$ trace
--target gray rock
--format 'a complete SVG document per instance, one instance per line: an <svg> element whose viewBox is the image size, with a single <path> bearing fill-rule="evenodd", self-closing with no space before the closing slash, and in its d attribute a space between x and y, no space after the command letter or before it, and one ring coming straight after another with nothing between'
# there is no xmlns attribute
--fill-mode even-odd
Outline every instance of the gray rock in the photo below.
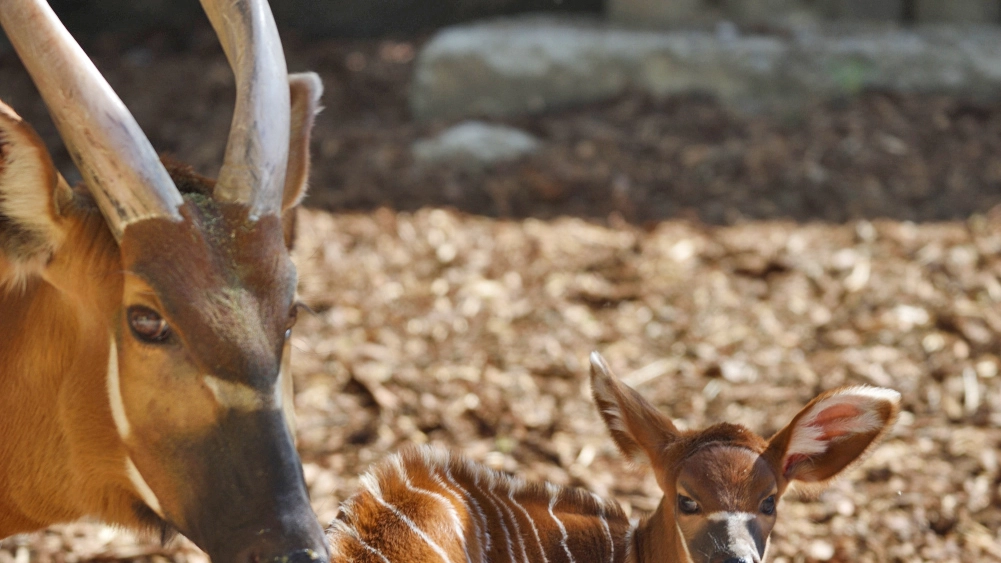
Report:
<svg viewBox="0 0 1001 563"><path fill-rule="evenodd" d="M476 121L466 121L452 127L432 139L420 140L414 143L412 150L415 161L424 164L447 162L462 164L473 167L478 167L517 159L538 151L542 143L536 138L518 129Z"/></svg>
<svg viewBox="0 0 1001 563"><path fill-rule="evenodd" d="M816 97L848 95L870 88L904 91L957 92L991 95L1001 89L1001 29L992 26L901 29L884 26L803 27L788 36L741 35L733 26L719 26L716 31L646 31L621 29L586 20L530 17L487 22L446 29L433 38L419 55L410 97L412 112L418 119L505 116L533 113L610 98L626 91L646 92L656 96L695 91L707 92L736 107L786 106Z"/></svg>
<svg viewBox="0 0 1001 563"><path fill-rule="evenodd" d="M794 22L811 22L849 20L854 21L873 21L902 23L905 15L905 0L608 0L607 7L608 15L614 22L637 27L648 28L655 27L663 29L697 26L708 26L720 20L730 20L740 24L781 26ZM919 5L932 4L940 11L957 12L957 7L938 8L939 4L986 4L992 0L917 0ZM959 10L964 14L976 13L974 7L965 7Z"/></svg>
<svg viewBox="0 0 1001 563"><path fill-rule="evenodd" d="M982 24L991 23L998 23L1001 7L996 0L916 0L915 9L915 19L920 22L938 23L949 22L955 23L962 22L969 22Z"/></svg>
<svg viewBox="0 0 1001 563"><path fill-rule="evenodd" d="M411 93L411 109L416 118L450 118L474 115L506 116L537 112L609 98L629 89L647 90L659 95L696 89L732 96L753 92L775 74L775 64L784 57L786 47L778 38L752 37L718 41L714 34L699 32L646 32L609 28L588 20L530 17L495 21L446 29L433 38L419 55Z"/></svg>

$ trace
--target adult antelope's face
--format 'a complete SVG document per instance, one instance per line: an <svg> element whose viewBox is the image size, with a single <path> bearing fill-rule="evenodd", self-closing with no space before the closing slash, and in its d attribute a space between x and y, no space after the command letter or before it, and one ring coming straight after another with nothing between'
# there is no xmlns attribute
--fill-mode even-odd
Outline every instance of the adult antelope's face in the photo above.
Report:
<svg viewBox="0 0 1001 563"><path fill-rule="evenodd" d="M327 557L322 531L311 509L290 431L289 333L295 320L296 272L289 258L294 208L305 192L309 135L322 86L314 74L288 76L271 12L264 0L202 0L237 77L237 102L225 160L216 183L179 165L162 165L137 124L44 2L29 0L0 1L0 21L41 93L85 183L72 191L54 168L38 136L11 109L0 103L0 317L0 436L0 537L87 515L128 526L181 531L219 561L319 560Z"/></svg>

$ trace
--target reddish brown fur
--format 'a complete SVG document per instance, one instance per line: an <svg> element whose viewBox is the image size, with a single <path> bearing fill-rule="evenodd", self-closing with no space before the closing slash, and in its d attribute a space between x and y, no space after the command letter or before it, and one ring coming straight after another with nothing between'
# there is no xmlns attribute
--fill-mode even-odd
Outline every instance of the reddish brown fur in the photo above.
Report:
<svg viewBox="0 0 1001 563"><path fill-rule="evenodd" d="M721 423L701 431L677 431L672 422L631 389L615 380L599 355L592 357L592 380L596 404L616 443L626 455L647 457L665 495L654 513L633 528L615 504L600 500L580 490L552 485L527 484L431 447L407 451L378 465L363 481L365 489L344 503L341 515L327 529L335 561L410 563L430 561L471 562L560 562L595 563L600 561L716 563L722 561L761 561L776 517L765 501L771 496L777 501L792 480L833 477L858 460L887 431L897 412L896 393L868 388L849 388L827 392L808 404L787 428L768 441L739 425ZM806 455L810 464L785 471L792 434L801 436L796 446L824 450ZM682 497L695 504L696 511L682 511ZM829 406L818 412L810 410L824 400ZM560 522L548 514L552 505ZM815 429L817 440L807 439ZM506 496L516 490L513 502Z"/></svg>
<svg viewBox="0 0 1001 563"><path fill-rule="evenodd" d="M554 513L568 531L567 547L572 554L599 553L610 555L614 549L616 563L626 561L628 520L616 503L601 501L579 489L561 487L552 492L541 484L521 481L473 463L460 456L429 448L407 450L378 465L364 489L345 503L338 518L328 530L334 561L383 562L381 558L363 545L359 539L394 562L440 561L444 551L449 561L483 563L569 561L562 543L562 534L549 513L550 500L555 495ZM437 551L386 505L390 505L416 523L441 550ZM603 515L608 525L613 546L599 521ZM357 530L360 535L353 538L348 530Z"/></svg>
<svg viewBox="0 0 1001 563"><path fill-rule="evenodd" d="M121 470L124 448L114 429L106 396L105 373L110 335L122 291L122 267L117 246L100 215L85 193L79 192L72 208L65 210L59 221L66 230L66 241L39 278L31 279L24 290L0 292L0 310L5 314L0 329L0 414L0 482L18 485L0 487L0 537L34 530L56 522L73 520L89 514L100 514L109 522L134 527L149 525L136 514L137 497Z"/></svg>
<svg viewBox="0 0 1001 563"><path fill-rule="evenodd" d="M43 243L31 247L0 244L0 469L0 538L87 516L134 529L183 532L216 558L238 560L307 551L315 557L325 553L321 531L309 506L298 461L282 411L290 406L287 331L294 319L296 276L284 241L291 240L294 207L304 194L309 163L291 163L281 213L250 218L246 205L213 201L214 182L175 162L164 162L184 200L179 222L154 217L129 224L118 243L83 185L71 193L55 170L41 141L8 107L0 105L0 136L21 152L0 151L0 228L0 233L29 232ZM299 79L293 111L311 114L294 116L291 137L298 158L304 158L320 88L318 79ZM168 343L152 344L133 335L128 312L138 305L159 313L170 329ZM23 176L11 177L13 153Z"/></svg>

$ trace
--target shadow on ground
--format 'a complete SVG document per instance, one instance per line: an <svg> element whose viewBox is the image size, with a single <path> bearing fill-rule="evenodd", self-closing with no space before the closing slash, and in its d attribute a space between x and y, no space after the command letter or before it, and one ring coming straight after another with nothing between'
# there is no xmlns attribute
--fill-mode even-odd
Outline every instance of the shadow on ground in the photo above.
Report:
<svg viewBox="0 0 1001 563"><path fill-rule="evenodd" d="M401 210L446 206L474 214L513 218L570 215L603 220L612 214L639 225L674 218L697 219L708 224L733 224L748 220L786 219L840 223L860 218L935 221L965 218L1001 203L1001 105L930 94L867 93L851 99L811 103L805 111L764 115L737 115L710 99L693 95L657 100L632 95L601 104L506 122L536 135L543 143L540 153L514 163L476 169L454 165L423 166L415 162L410 150L413 141L439 132L451 123L412 123L405 95L419 41L302 41L286 38L290 70L312 69L321 74L327 89L315 135L312 192L307 204L329 210L367 211L384 206ZM143 37L106 35L92 42L92 55L158 148L192 164L201 172L213 175L221 159L232 106L232 78L215 38L203 27L180 42L175 35L153 33ZM15 57L10 52L0 55L0 96L34 124L52 148L59 165L75 176L42 105Z"/></svg>

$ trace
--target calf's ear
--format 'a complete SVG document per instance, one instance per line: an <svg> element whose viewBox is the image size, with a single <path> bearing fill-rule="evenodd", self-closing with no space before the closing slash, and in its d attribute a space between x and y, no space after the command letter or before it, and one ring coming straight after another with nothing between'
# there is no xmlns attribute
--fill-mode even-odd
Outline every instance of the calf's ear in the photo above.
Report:
<svg viewBox="0 0 1001 563"><path fill-rule="evenodd" d="M648 461L656 467L662 460L662 455L667 446L678 437L679 432L671 420L657 409L632 388L616 379L604 358L598 352L592 352L590 357L591 365L591 379L593 398L600 414L614 441L623 454L634 461Z"/></svg>
<svg viewBox="0 0 1001 563"><path fill-rule="evenodd" d="M803 408L788 425L771 438L765 456L786 482L797 481L809 484L823 485L851 466L861 461L871 449L890 429L899 412L900 394L894 390L865 386L857 386L832 390L820 395Z"/></svg>

